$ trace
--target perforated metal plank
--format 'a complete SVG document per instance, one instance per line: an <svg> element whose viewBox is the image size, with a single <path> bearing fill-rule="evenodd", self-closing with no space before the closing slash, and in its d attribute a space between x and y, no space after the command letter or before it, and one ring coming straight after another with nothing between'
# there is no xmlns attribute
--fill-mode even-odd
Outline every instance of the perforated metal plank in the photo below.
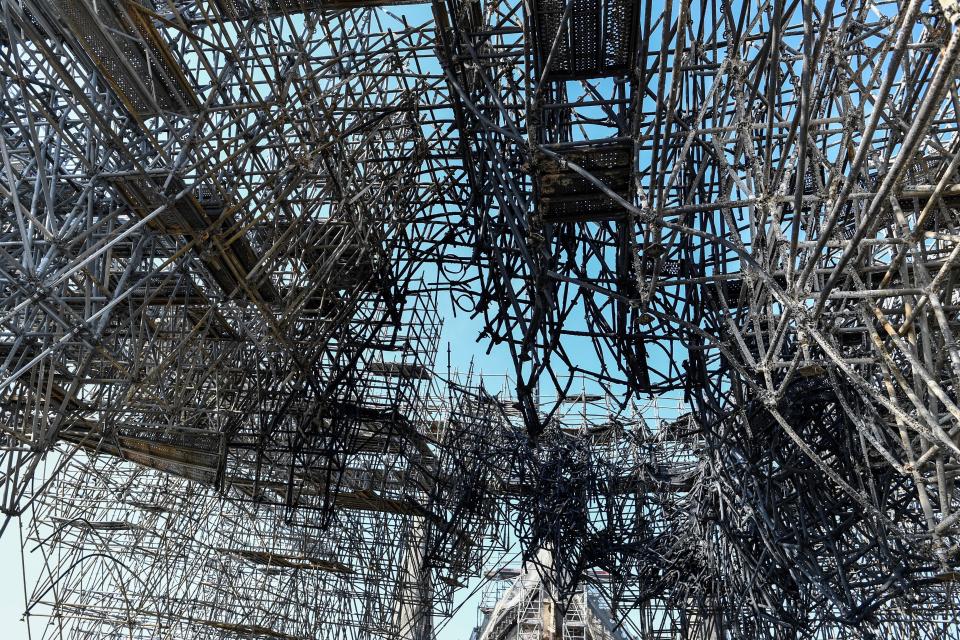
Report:
<svg viewBox="0 0 960 640"><path fill-rule="evenodd" d="M371 362L367 367L366 371L372 374L387 377L394 377L408 379L428 379L432 378L432 374L427 368L422 365L398 362Z"/></svg>
<svg viewBox="0 0 960 640"><path fill-rule="evenodd" d="M625 214L623 207L592 183L568 167L564 168L551 159L538 163L538 211L546 222L594 221L615 218ZM587 170L623 199L630 201L631 197L632 146L628 141L610 140L590 142L578 147L567 145L555 149L566 159Z"/></svg>
<svg viewBox="0 0 960 640"><path fill-rule="evenodd" d="M625 75L633 68L638 27L638 2L634 0L573 0L569 16L563 20L566 4L565 0L535 0L533 9L536 67L539 76L546 69L550 53L562 25L563 31L558 42L546 77L550 80L572 80Z"/></svg>
<svg viewBox="0 0 960 640"><path fill-rule="evenodd" d="M134 436L127 430L113 438L90 437L97 430L91 423L79 422L59 435L64 440L75 443L90 451L122 458L153 469L206 484L216 484L224 459L224 442L222 434L199 429L175 428L166 433L157 430L139 429Z"/></svg>
<svg viewBox="0 0 960 640"><path fill-rule="evenodd" d="M180 235L190 238L202 234L219 221L218 231L222 232L234 226L232 219L220 221L225 205L222 201L210 195L210 190L204 185L198 185L193 194L187 194L151 221L151 227L162 233L175 236ZM225 294L229 296L240 288L241 283L257 264L259 258L245 237L241 237L226 245L220 245L217 251L203 251L205 245L199 245L194 249L199 252L202 261ZM167 202L167 198L184 190L186 185L177 178L164 190L165 177L122 176L110 179L110 183L129 206L141 217L145 217ZM281 295L268 279L263 279L259 282L249 284L265 302L275 302Z"/></svg>
<svg viewBox="0 0 960 640"><path fill-rule="evenodd" d="M423 4L426 0L271 0L215 0L224 17L236 20L243 19L268 17L277 15L290 15L321 10L335 10L365 8L406 4Z"/></svg>
<svg viewBox="0 0 960 640"><path fill-rule="evenodd" d="M137 11L135 3L128 3L129 12L109 0L101 0L95 4L88 0L55 0L47 5L65 28L65 42L75 49L80 58L90 61L93 69L104 78L124 104L135 115L148 116L164 111L187 113L197 111L199 105L187 79L167 47L163 38L146 17Z"/></svg>
<svg viewBox="0 0 960 640"><path fill-rule="evenodd" d="M286 555L265 551L237 548L226 548L220 547L219 551L240 557L254 564L272 566L280 568L285 568L307 570L317 570L335 573L348 574L353 572L349 566L339 561L310 556L296 555Z"/></svg>

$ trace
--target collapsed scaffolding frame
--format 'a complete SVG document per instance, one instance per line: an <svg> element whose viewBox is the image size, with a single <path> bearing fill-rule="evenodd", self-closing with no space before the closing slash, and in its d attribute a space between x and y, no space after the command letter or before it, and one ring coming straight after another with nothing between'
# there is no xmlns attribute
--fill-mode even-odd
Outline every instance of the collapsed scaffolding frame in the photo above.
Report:
<svg viewBox="0 0 960 640"><path fill-rule="evenodd" d="M602 0L433 1L417 22L375 0L3 0L0 267L0 409L3 413L3 514L32 516L31 537L51 563L31 602L56 612L46 632L59 638L168 633L196 637L427 637L456 590L514 541L531 568L551 549L538 578L563 608L599 569L610 614L650 637L689 637L693 625L717 637L956 637L960 510L960 403L958 169L960 14L951 0L750 2ZM445 295L484 325L480 338L511 353L514 386L493 396L475 378L441 379L435 368ZM648 410L680 397L686 410L648 420ZM161 579L136 584L116 567Z"/></svg>

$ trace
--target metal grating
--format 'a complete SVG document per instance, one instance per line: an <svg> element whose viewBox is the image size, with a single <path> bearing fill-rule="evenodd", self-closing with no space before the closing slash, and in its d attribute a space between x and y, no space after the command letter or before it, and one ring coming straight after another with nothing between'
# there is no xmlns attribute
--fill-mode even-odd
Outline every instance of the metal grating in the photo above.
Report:
<svg viewBox="0 0 960 640"><path fill-rule="evenodd" d="M564 168L551 159L540 163L538 177L539 202L538 210L545 222L596 221L623 216L623 208L595 185L568 167ZM591 141L581 146L547 147L551 150L556 149L563 158L587 170L621 197L631 201L632 144L619 140Z"/></svg>
<svg viewBox="0 0 960 640"><path fill-rule="evenodd" d="M154 115L161 111L188 113L197 110L199 105L182 71L177 66L164 41L149 22L140 18L136 8L127 13L108 0L101 0L94 5L87 0L56 0L49 6L68 30L67 43L79 45L81 58L86 57L104 78L129 110L138 115ZM122 19L123 15L137 22L136 27Z"/></svg>
<svg viewBox="0 0 960 640"><path fill-rule="evenodd" d="M559 30L563 27L563 32L557 46L546 77L551 80L569 80L626 75L633 67L638 24L637 3L633 0L573 0L569 17L563 21L566 4L565 0L535 0L534 5L534 33L538 76L547 68L547 61Z"/></svg>
<svg viewBox="0 0 960 640"><path fill-rule="evenodd" d="M267 16L288 15L324 10L335 10L376 7L380 6L422 3L424 0L271 0L214 0L224 17L236 20Z"/></svg>

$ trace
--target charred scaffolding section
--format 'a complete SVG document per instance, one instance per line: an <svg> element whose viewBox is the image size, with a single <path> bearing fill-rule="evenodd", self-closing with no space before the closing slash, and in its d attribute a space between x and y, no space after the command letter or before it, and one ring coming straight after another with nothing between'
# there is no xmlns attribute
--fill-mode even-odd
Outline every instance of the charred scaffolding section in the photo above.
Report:
<svg viewBox="0 0 960 640"><path fill-rule="evenodd" d="M957 54L960 47L954 3L838 3L572 2L496 3L480 14L448 2L438 24L450 21L445 61L454 96L474 136L462 144L476 174L474 187L488 198L475 210L492 262L481 299L491 337L516 346L520 401L540 383L566 395L567 373L584 373L590 352L598 355L592 374L600 385L640 394L681 388L691 405L704 479L679 497L692 517L662 515L675 539L657 553L645 570L673 565L669 602L681 619L711 620L715 636L829 636L845 626L848 634L933 637L955 633L954 580L957 557L955 484L958 370L956 269ZM588 471L584 456L552 448L537 469L588 484L603 474ZM528 431L543 438L551 420L526 409ZM552 532L567 531L565 510L559 510ZM589 348L565 357L579 340Z"/></svg>
<svg viewBox="0 0 960 640"><path fill-rule="evenodd" d="M483 268L474 308L485 320L484 336L509 346L516 366L517 392L530 433L538 434L545 426L536 413L535 391L541 384L557 398L564 398L577 376L590 375L605 393L628 398L632 394L660 393L681 387L683 353L677 329L659 321L651 306L688 313L681 289L662 281L655 297L646 290L665 273L678 277L686 255L667 255L657 232L644 238L634 216L621 205L638 200L638 153L648 153L641 141L643 86L636 81L642 4L635 2L556 2L539 0L528 7L519 2L492 3L481 13L455 0L433 4L442 43L441 61L447 73L456 114L467 133L460 142L471 186L476 245Z"/></svg>
<svg viewBox="0 0 960 640"><path fill-rule="evenodd" d="M477 637L804 638L946 638L958 636L960 303L958 8L954 0L714 2L710 0L438 0L412 8L375 0L0 0L0 402L2 511L26 522L26 549L44 565L26 604L47 637L428 638L473 576L499 577L507 555L519 552L521 567ZM512 382L495 395L479 374L443 375L436 358L445 308L477 319L482 344L510 353Z"/></svg>
<svg viewBox="0 0 960 640"><path fill-rule="evenodd" d="M497 417L485 409L480 391L441 386L433 377L440 323L433 289L419 266L448 226L443 212L458 181L447 132L438 72L413 73L432 58L431 31L367 9L330 15L299 4L60 2L4 3L3 79L3 311L4 509L7 514L33 513L47 569L32 598L36 611L52 617L44 632L57 637L157 636L303 637L325 622L348 634L419 638L429 632L435 604L480 569L497 528L478 516L490 500L473 500L464 514L465 494L485 491L476 457L454 455L453 441L496 442Z"/></svg>

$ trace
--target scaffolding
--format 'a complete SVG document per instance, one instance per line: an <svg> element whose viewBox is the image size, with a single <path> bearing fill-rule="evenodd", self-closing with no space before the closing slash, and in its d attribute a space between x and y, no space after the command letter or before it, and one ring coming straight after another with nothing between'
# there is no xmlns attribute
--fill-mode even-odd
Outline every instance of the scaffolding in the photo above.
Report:
<svg viewBox="0 0 960 640"><path fill-rule="evenodd" d="M957 587L960 568L960 368L958 64L960 12L954 0L732 0L431 0L0 0L0 512L25 524L25 556L41 558L43 574L28 591L28 611L49 638L432 638L466 586L515 551L522 559L509 612L492 604L485 636L586 640L620 632L642 638L959 638ZM498 390L478 370L438 366L443 320L453 310L475 322L483 348L505 350L512 366Z"/></svg>

